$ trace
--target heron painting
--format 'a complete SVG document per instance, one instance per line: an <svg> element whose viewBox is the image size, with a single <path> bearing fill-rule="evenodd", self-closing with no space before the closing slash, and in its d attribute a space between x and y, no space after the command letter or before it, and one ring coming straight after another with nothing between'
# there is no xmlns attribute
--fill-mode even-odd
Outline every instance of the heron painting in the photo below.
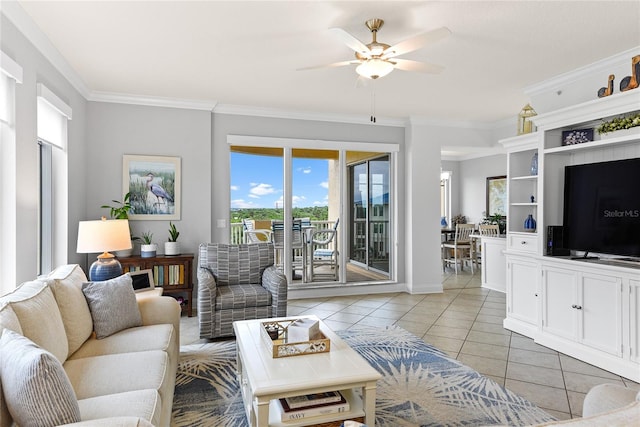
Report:
<svg viewBox="0 0 640 427"><path fill-rule="evenodd" d="M180 157L131 155L123 155L123 192L129 192L132 209L128 219L163 220L180 220Z"/></svg>

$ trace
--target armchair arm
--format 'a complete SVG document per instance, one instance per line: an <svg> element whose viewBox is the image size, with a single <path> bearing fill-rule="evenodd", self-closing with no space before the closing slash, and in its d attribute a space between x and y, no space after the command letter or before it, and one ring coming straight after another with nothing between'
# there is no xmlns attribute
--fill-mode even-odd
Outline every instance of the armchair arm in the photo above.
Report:
<svg viewBox="0 0 640 427"><path fill-rule="evenodd" d="M287 315L287 299L288 285L286 276L273 265L266 268L262 276L262 286L272 294L272 317L283 317Z"/></svg>
<svg viewBox="0 0 640 427"><path fill-rule="evenodd" d="M197 271L198 287L198 314L200 337L203 338L214 338L214 314L216 299L216 282L212 273L208 268L198 267Z"/></svg>
<svg viewBox="0 0 640 427"><path fill-rule="evenodd" d="M320 229L318 230L314 230L312 236L312 242L317 245L325 245L330 243L333 239L337 231L333 229ZM321 239L316 238L319 235Z"/></svg>

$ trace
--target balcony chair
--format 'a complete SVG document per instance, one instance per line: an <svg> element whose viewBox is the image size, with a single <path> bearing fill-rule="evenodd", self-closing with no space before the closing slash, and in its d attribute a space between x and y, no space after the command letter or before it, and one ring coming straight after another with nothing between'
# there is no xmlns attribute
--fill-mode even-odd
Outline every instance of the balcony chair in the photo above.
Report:
<svg viewBox="0 0 640 427"><path fill-rule="evenodd" d="M454 239L453 241L447 241L441 244L442 253L443 273L447 264L454 264L456 274L458 274L458 263L460 263L460 268L462 271L464 260L469 261L472 273L473 275L473 264L471 256L471 240L470 235L474 230L474 224L456 224Z"/></svg>
<svg viewBox="0 0 640 427"><path fill-rule="evenodd" d="M310 250L309 264L310 276L310 280L313 281L317 278L323 278L336 281L338 280L338 256L337 233L337 229L339 222L339 218L331 229L317 229L312 231L309 241ZM322 267L325 266L330 266L328 273L324 268L319 271L315 271L317 267Z"/></svg>
<svg viewBox="0 0 640 427"><path fill-rule="evenodd" d="M243 229L244 243L256 243L267 242L271 241L271 232L270 227L265 228L263 223L267 222L269 221L257 221L246 219L242 219Z"/></svg>
<svg viewBox="0 0 640 427"><path fill-rule="evenodd" d="M303 256L304 244L304 239L302 227L302 221L299 219L294 219L292 225L291 243L292 253L292 264L294 272L295 270L304 272L306 268L306 261ZM283 252L284 248L284 221L280 220L272 220L272 240L274 245L276 266L282 271L284 264Z"/></svg>
<svg viewBox="0 0 640 427"><path fill-rule="evenodd" d="M240 320L287 316L287 278L274 266L274 254L273 243L263 243L234 245L213 243L204 243L199 246L199 254L197 274L198 280L198 311L200 338L214 338L234 335L232 322Z"/></svg>

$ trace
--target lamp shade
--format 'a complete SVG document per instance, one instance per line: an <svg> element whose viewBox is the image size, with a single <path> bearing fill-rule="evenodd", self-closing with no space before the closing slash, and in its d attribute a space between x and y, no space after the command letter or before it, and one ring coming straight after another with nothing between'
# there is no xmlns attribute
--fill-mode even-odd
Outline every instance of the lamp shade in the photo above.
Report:
<svg viewBox="0 0 640 427"><path fill-rule="evenodd" d="M80 221L78 231L77 253L100 253L112 251L132 249L129 224L127 219L111 220L102 219L91 221Z"/></svg>
<svg viewBox="0 0 640 427"><path fill-rule="evenodd" d="M92 281L102 281L117 277L123 273L121 265L109 251L113 251L129 249L132 247L128 220L107 220L103 217L101 220L91 221L79 221L77 249L77 253L101 253L98 258L91 266L89 272L89 279Z"/></svg>
<svg viewBox="0 0 640 427"><path fill-rule="evenodd" d="M372 58L362 63L356 68L356 72L360 75L367 78L372 79L376 79L387 75L394 69L394 65L389 61L377 58Z"/></svg>

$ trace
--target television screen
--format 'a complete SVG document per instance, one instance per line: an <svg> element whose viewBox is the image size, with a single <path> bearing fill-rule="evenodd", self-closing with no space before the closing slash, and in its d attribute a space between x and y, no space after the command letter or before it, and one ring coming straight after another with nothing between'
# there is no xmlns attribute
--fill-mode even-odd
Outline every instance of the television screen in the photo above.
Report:
<svg viewBox="0 0 640 427"><path fill-rule="evenodd" d="M624 160L586 164L565 167L564 206L564 228L566 235L566 246L571 250L636 257L640 257L640 158Z"/></svg>

